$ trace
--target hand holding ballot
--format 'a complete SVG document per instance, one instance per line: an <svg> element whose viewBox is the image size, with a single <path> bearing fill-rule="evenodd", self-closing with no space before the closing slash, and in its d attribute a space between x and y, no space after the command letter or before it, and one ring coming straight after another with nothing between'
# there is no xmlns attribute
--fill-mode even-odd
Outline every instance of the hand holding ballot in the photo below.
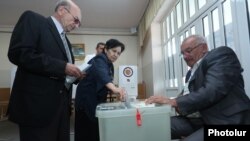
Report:
<svg viewBox="0 0 250 141"><path fill-rule="evenodd" d="M92 65L85 63L84 63L79 66L74 65L69 63L67 63L66 68L66 74L67 74L66 78L66 82L69 84L74 83L77 79L81 79L84 78L85 74L86 76L86 70Z"/></svg>

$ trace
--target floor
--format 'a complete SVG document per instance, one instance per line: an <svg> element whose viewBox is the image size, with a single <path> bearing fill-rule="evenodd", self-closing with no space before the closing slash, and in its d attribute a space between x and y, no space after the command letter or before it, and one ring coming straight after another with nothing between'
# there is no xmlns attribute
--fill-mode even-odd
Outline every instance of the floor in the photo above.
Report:
<svg viewBox="0 0 250 141"><path fill-rule="evenodd" d="M18 130L17 126L13 123L12 123L7 120L2 120L4 121L0 121L0 141L19 141Z"/></svg>
<svg viewBox="0 0 250 141"><path fill-rule="evenodd" d="M19 133L17 125L7 120L4 120L0 121L0 141L20 141L19 138ZM74 139L73 124L73 118L72 116L71 123L71 128L70 137L71 141L75 140Z"/></svg>

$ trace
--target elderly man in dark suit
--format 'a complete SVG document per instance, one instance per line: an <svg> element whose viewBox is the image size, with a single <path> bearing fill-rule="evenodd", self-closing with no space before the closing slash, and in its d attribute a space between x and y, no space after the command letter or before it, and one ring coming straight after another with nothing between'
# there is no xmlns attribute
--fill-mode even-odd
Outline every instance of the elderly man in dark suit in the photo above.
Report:
<svg viewBox="0 0 250 141"><path fill-rule="evenodd" d="M180 115L171 117L171 135L172 139L179 139L185 137L183 141L199 141L203 140L203 131L204 125L227 125L232 124L236 125L241 124L250 124L250 101L244 90L244 81L242 75L243 70L237 57L233 50L228 47L219 47L208 52L208 47L204 37L197 35L191 35L182 42L181 49L181 53L188 66L191 67L191 76L187 83L188 87L181 96L174 99L171 99L167 97L157 95L153 96L146 100L146 103L157 103L168 104L176 108ZM193 113L197 113L201 116L191 117L187 116Z"/></svg>
<svg viewBox="0 0 250 141"><path fill-rule="evenodd" d="M20 133L20 141L69 141L69 124L71 96L71 84L66 83L66 75L82 78L83 76L82 72L74 64L74 58L72 54L70 43L63 33L68 32L80 26L81 16L81 10L75 3L69 0L60 0L56 6L54 15L50 17L46 18L32 11L27 11L22 14L14 29L11 39L8 54L9 59L13 64L17 65L17 70L14 82L8 109L9 120L18 124Z"/></svg>

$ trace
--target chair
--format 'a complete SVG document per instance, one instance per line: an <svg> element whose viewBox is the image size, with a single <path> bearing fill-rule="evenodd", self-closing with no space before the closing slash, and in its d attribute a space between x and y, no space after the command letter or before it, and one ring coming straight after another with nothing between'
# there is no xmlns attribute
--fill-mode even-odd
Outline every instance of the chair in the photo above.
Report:
<svg viewBox="0 0 250 141"><path fill-rule="evenodd" d="M139 83L138 86L138 94L137 99L146 99L146 85L143 81L142 83Z"/></svg>
<svg viewBox="0 0 250 141"><path fill-rule="evenodd" d="M10 88L0 88L0 121L3 120L7 119L6 114L9 101L10 95Z"/></svg>

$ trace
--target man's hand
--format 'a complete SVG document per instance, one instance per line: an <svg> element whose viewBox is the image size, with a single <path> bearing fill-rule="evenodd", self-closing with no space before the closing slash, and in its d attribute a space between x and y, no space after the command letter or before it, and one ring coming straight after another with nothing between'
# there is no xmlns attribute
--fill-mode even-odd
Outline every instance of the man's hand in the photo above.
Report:
<svg viewBox="0 0 250 141"><path fill-rule="evenodd" d="M161 104L166 104L170 105L174 107L177 107L177 104L175 99L171 99L167 97L160 95L156 95L152 96L145 100L145 103L148 104L156 103Z"/></svg>
<svg viewBox="0 0 250 141"><path fill-rule="evenodd" d="M65 71L66 75L73 76L79 79L81 79L87 74L82 73L79 68L75 65L73 64L67 63L66 66Z"/></svg>

